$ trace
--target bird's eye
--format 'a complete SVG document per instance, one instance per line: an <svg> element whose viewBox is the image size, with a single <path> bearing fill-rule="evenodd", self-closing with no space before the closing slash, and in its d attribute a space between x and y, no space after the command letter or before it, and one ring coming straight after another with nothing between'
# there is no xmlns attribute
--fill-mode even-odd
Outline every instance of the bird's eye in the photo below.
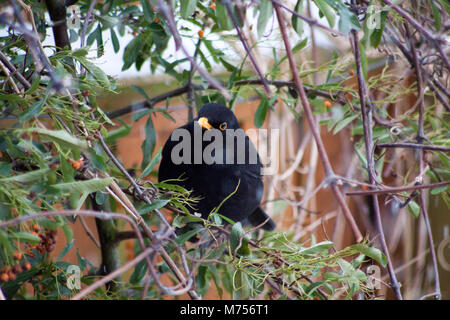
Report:
<svg viewBox="0 0 450 320"><path fill-rule="evenodd" d="M228 123L224 122L219 125L219 129L223 131L223 130L227 129L227 124Z"/></svg>

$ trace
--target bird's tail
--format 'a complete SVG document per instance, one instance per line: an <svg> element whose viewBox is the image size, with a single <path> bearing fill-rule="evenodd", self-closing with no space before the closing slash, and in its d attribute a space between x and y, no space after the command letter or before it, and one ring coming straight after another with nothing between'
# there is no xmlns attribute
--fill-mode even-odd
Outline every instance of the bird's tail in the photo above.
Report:
<svg viewBox="0 0 450 320"><path fill-rule="evenodd" d="M264 230L271 231L275 229L276 225L275 223L265 211L259 206L258 206L248 218L248 220L253 226L257 226L261 224L266 221L266 222L262 227Z"/></svg>

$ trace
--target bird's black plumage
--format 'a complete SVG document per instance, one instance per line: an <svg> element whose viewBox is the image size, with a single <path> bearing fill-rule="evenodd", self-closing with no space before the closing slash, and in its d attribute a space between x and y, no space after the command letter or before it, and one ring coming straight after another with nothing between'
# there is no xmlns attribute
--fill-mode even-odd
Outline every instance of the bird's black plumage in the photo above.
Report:
<svg viewBox="0 0 450 320"><path fill-rule="evenodd" d="M275 229L275 224L260 206L264 188L261 174L262 164L252 143L242 130L233 112L225 106L214 103L208 103L201 108L197 118L178 129L182 129L190 136L191 147L179 153L185 156L189 163L181 163L173 160L173 151L180 149L174 149L180 141L172 141L176 129L165 143L162 152L162 158L158 175L158 181L165 181L171 179L182 179L177 181L169 181L192 191L192 196L201 198L199 202L195 204L195 209L190 209L192 213L197 212L201 213L203 218L207 218L209 213L220 206L218 212L236 222L240 221L245 224L259 225L269 218L263 227L266 231ZM203 153L210 143L216 142L216 138L211 138L211 142L203 141L200 149L194 147L194 143L199 143L198 139L194 142L195 132L204 134L208 130L217 130L209 133L214 134L223 141L222 148L218 148L212 155L217 157L215 162L206 165L202 157L200 165L195 163L195 152L199 153L199 149ZM245 143L242 149L238 148L238 138L234 138L234 151L226 142L227 133L238 132L225 129L241 130L242 138ZM235 157L230 157L233 161L227 164L226 157L232 150ZM207 129L200 127L199 119L207 121ZM245 154L245 162L238 162L239 155L242 155L243 149ZM255 155L253 163L249 157ZM191 154L184 154L185 151Z"/></svg>

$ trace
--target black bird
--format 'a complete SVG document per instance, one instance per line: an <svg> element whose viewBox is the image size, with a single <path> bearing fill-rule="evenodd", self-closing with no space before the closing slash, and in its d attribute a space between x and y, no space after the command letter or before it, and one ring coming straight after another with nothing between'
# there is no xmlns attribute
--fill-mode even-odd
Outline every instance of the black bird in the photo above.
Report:
<svg viewBox="0 0 450 320"><path fill-rule="evenodd" d="M233 112L224 105L213 103L204 104L198 114L199 116L173 132L164 145L162 152L162 158L159 169L158 178L160 182L171 179L181 179L176 181L169 181L168 183L177 184L188 190L192 190L192 196L200 198L199 202L195 204L195 209L189 208L191 214L199 212L205 220L213 210L219 207L218 213L234 221L257 226L267 220L263 227L266 231L275 229L275 223L264 211L260 206L263 193L262 164L254 146L248 137L241 128ZM215 139L222 139L222 145L216 143L217 148L210 152L215 161L207 161L198 155L211 149L214 143L219 142ZM234 135L233 145L227 147L227 134L241 131L241 140ZM210 141L203 141L200 147L195 148L195 143L200 143L199 133L214 136ZM190 137L185 141L178 137L176 141L172 141L172 137L180 136L180 132ZM182 149L176 145L182 142L191 142L189 148ZM238 162L243 150L245 155L245 161ZM184 163L180 163L180 159L174 159L178 156L185 159ZM239 146L240 141L245 141ZM227 159L227 153L231 163ZM202 163L198 163L199 157ZM195 158L197 152L197 162Z"/></svg>

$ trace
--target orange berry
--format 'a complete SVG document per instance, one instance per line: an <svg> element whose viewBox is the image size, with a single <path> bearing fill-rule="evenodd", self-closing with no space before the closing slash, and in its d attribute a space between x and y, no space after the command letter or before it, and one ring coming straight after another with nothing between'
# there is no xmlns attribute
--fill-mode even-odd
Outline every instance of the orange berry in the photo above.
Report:
<svg viewBox="0 0 450 320"><path fill-rule="evenodd" d="M367 185L362 185L362 189L366 191L370 189L369 188Z"/></svg>
<svg viewBox="0 0 450 320"><path fill-rule="evenodd" d="M213 10L217 9L216 8L216 6L213 2L209 7Z"/></svg>
<svg viewBox="0 0 450 320"><path fill-rule="evenodd" d="M14 259L19 260L23 259L22 258L22 253L17 251L13 254Z"/></svg>
<svg viewBox="0 0 450 320"><path fill-rule="evenodd" d="M331 108L333 104L328 100L326 100L325 99L324 104L327 108Z"/></svg>
<svg viewBox="0 0 450 320"><path fill-rule="evenodd" d="M17 279L15 278L17 278L15 273L11 270L8 272L9 281L13 281Z"/></svg>
<svg viewBox="0 0 450 320"><path fill-rule="evenodd" d="M0 276L0 280L3 282L7 282L9 281L9 277L7 273L1 273Z"/></svg>
<svg viewBox="0 0 450 320"><path fill-rule="evenodd" d="M39 231L39 226L37 224L33 224L32 228L35 232Z"/></svg>
<svg viewBox="0 0 450 320"><path fill-rule="evenodd" d="M155 21L154 19L155 23L157 23L159 22L159 18L157 17L155 17Z"/></svg>
<svg viewBox="0 0 450 320"><path fill-rule="evenodd" d="M22 266L23 269L26 270L30 270L32 267L30 263L31 262L26 261L28 262L25 262Z"/></svg>
<svg viewBox="0 0 450 320"><path fill-rule="evenodd" d="M351 69L352 70L348 70L350 71L348 72L350 76L354 76L355 74L355 72Z"/></svg>
<svg viewBox="0 0 450 320"><path fill-rule="evenodd" d="M76 170L78 170L82 168L84 164L84 161L80 159L81 160L78 160L72 163L72 167Z"/></svg>
<svg viewBox="0 0 450 320"><path fill-rule="evenodd" d="M22 265L16 264L18 265L14 265L12 269L12 270L15 274L19 274L23 272L23 270L21 266Z"/></svg>
<svg viewBox="0 0 450 320"><path fill-rule="evenodd" d="M202 38L203 38L204 34L204 31L203 30L199 30L198 33L199 37Z"/></svg>

